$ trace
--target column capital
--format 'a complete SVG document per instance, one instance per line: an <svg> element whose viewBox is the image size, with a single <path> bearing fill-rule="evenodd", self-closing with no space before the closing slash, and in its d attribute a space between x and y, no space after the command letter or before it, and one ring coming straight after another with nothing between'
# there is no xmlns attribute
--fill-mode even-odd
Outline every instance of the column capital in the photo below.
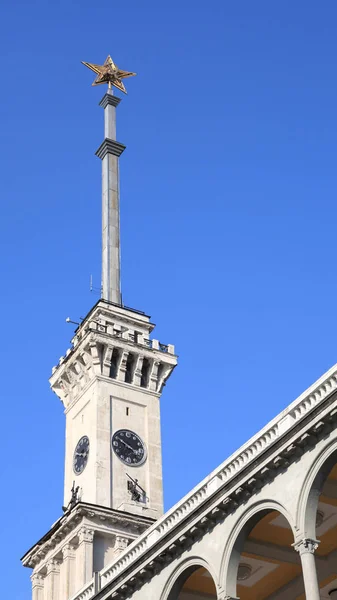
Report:
<svg viewBox="0 0 337 600"><path fill-rule="evenodd" d="M83 543L81 542L92 543L93 541L94 535L94 531L91 529L84 527L83 527L79 530L78 534L79 540L79 544Z"/></svg>
<svg viewBox="0 0 337 600"><path fill-rule="evenodd" d="M117 535L115 540L114 551L115 554L119 554L125 549L126 549L129 543L129 539L123 536L119 535Z"/></svg>
<svg viewBox="0 0 337 600"><path fill-rule="evenodd" d="M42 589L44 586L44 576L40 573L33 573L31 576L32 587L34 588L37 587Z"/></svg>
<svg viewBox="0 0 337 600"><path fill-rule="evenodd" d="M59 573L61 561L60 559L52 558L47 562L47 575L50 573Z"/></svg>
<svg viewBox="0 0 337 600"><path fill-rule="evenodd" d="M64 560L68 559L69 558L75 558L75 545L71 543L66 543L62 548L62 555Z"/></svg>
<svg viewBox="0 0 337 600"><path fill-rule="evenodd" d="M319 545L319 540L317 540L309 538L306 538L294 543L293 546L296 551L301 555L309 553L310 554L314 554Z"/></svg>

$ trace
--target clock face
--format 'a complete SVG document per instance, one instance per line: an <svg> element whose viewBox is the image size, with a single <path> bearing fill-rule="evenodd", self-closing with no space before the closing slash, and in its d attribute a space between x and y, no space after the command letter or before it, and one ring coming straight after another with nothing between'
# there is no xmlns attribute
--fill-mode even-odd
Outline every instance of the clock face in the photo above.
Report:
<svg viewBox="0 0 337 600"><path fill-rule="evenodd" d="M120 429L113 434L112 441L112 449L121 461L130 466L139 466L145 462L146 458L146 449L144 444L140 437L135 433L126 429Z"/></svg>
<svg viewBox="0 0 337 600"><path fill-rule="evenodd" d="M82 473L86 465L88 460L89 450L89 439L87 436L83 436L78 442L75 449L73 457L73 470L76 475L78 475Z"/></svg>

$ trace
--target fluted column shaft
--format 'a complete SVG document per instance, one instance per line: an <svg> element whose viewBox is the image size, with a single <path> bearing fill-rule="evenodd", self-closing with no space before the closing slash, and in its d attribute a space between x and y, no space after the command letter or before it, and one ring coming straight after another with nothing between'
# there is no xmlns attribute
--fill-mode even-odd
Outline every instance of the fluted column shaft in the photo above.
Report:
<svg viewBox="0 0 337 600"><path fill-rule="evenodd" d="M76 570L77 588L79 589L87 583L93 576L93 541L94 535L93 531L85 528L83 528L79 533L79 544L76 550Z"/></svg>
<svg viewBox="0 0 337 600"><path fill-rule="evenodd" d="M62 563L60 573L60 590L61 600L67 600L76 592L74 584L75 582L75 561L76 555L74 546L68 542L62 549L63 562Z"/></svg>
<svg viewBox="0 0 337 600"><path fill-rule="evenodd" d="M44 600L60 600L59 592L60 566L60 561L56 559L51 559L47 564L47 573L45 578L44 595Z"/></svg>
<svg viewBox="0 0 337 600"><path fill-rule="evenodd" d="M32 600L44 600L44 577L40 574L35 573L31 576L32 586Z"/></svg>

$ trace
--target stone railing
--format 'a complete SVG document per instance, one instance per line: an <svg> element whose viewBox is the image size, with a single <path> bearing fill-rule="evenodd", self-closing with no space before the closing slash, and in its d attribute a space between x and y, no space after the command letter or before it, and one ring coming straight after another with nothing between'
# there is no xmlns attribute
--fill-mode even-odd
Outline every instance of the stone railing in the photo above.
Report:
<svg viewBox="0 0 337 600"><path fill-rule="evenodd" d="M93 597L93 596L95 592L94 587L94 579L92 579L92 580L82 587L80 591L78 592L73 596L72 596L70 600L88 600Z"/></svg>
<svg viewBox="0 0 337 600"><path fill-rule="evenodd" d="M100 573L101 579L101 587L103 588L108 582L112 580L122 571L127 567L143 553L148 547L148 545L147 534L143 535L132 543L123 553L116 562L103 569Z"/></svg>
<svg viewBox="0 0 337 600"><path fill-rule="evenodd" d="M203 481L130 545L124 551L115 562L103 569L100 574L102 587L113 580L168 532L199 506L222 486L230 481L245 467L252 462L287 431L300 421L315 407L337 389L337 365L328 372L255 436L224 462ZM90 597L78 595L71 600L81 600Z"/></svg>

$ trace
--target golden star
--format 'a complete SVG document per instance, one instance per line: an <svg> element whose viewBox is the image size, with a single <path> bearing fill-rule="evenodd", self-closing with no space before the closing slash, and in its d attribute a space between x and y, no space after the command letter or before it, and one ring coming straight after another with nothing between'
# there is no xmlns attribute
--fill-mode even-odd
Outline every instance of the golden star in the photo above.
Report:
<svg viewBox="0 0 337 600"><path fill-rule="evenodd" d="M122 92L127 93L124 85L122 79L136 75L136 73L124 71L119 69L115 64L112 59L110 54L103 65L98 65L82 61L82 63L97 74L96 78L92 85L92 86L108 83L109 87L114 86Z"/></svg>

